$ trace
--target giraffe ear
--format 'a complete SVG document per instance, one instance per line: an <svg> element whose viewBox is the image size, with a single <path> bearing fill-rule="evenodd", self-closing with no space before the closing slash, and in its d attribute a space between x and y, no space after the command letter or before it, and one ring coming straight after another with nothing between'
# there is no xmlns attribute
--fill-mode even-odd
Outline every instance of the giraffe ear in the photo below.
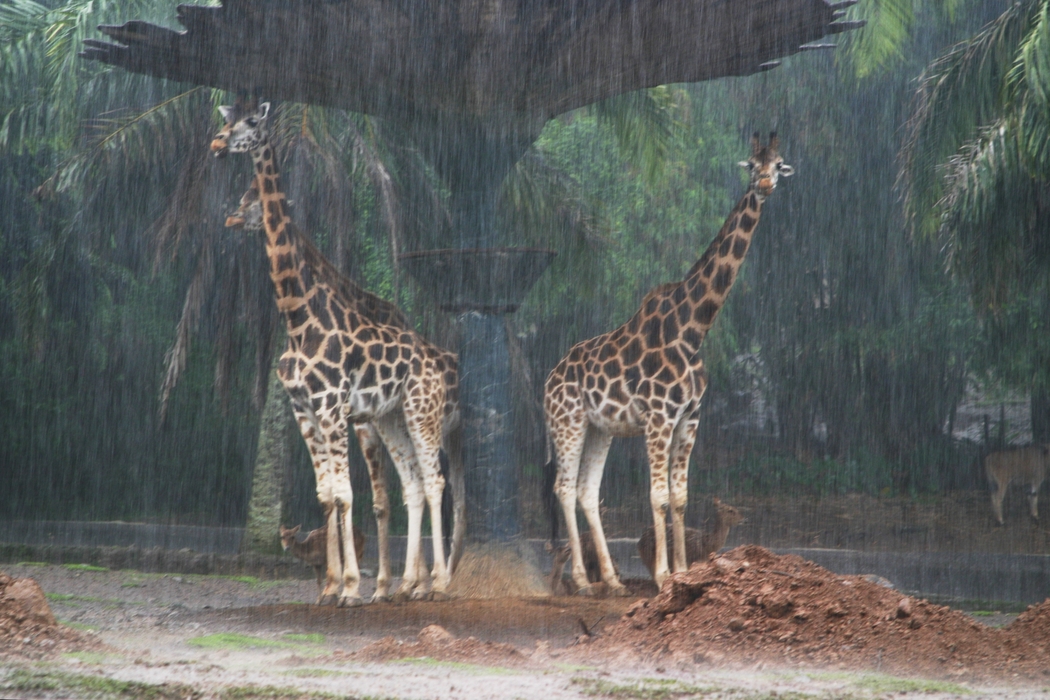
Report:
<svg viewBox="0 0 1050 700"><path fill-rule="evenodd" d="M778 170L779 176L784 177L789 177L793 175L795 171L793 167L789 165L785 164L780 164Z"/></svg>
<svg viewBox="0 0 1050 700"><path fill-rule="evenodd" d="M217 107L223 118L226 123L231 123L235 110L235 106L223 106L225 105Z"/></svg>
<svg viewBox="0 0 1050 700"><path fill-rule="evenodd" d="M269 113L270 107L270 102L264 102L259 105L256 114L257 118L260 120L266 119Z"/></svg>

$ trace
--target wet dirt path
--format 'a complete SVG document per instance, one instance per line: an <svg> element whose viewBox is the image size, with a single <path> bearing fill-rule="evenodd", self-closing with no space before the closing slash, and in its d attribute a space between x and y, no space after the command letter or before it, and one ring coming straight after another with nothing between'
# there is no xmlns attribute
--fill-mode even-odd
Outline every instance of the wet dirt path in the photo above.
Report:
<svg viewBox="0 0 1050 700"><path fill-rule="evenodd" d="M371 605L350 611L312 606L317 590L312 580L256 581L246 577L154 575L131 571L101 571L65 566L2 565L0 569L11 576L33 578L41 584L58 619L102 640L106 650L65 654L48 660L0 659L0 697L86 697L315 698L329 697L414 698L611 698L848 698L1050 697L1042 688L978 687L917 679L897 679L875 674L764 669L646 668L626 666L616 660L583 666L572 660L572 650L583 625L597 632L618 619L633 600L531 599ZM445 662L424 654L405 659L369 660L353 653L378 646L396 650L398 642L413 645L422 627L438 624L459 640L476 636L478 655ZM511 654L499 645L486 647L484 641L514 646Z"/></svg>

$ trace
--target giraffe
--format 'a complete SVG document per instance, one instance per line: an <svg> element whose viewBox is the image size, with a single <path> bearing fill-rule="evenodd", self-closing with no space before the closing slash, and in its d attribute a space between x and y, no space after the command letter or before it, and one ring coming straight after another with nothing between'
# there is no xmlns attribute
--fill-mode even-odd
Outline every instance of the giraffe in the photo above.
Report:
<svg viewBox="0 0 1050 700"><path fill-rule="evenodd" d="M328 524L327 558L328 568L321 602L348 606L361 605L360 576L352 538L338 535L351 532L352 493L347 462L348 422L364 430L363 450L377 449L380 438L391 455L401 479L408 512L408 543L404 576L395 598L429 596L421 539L424 504L428 505L433 533L442 533L441 499L445 481L439 470L439 452L446 426L452 422L455 404L448 401L447 388L455 384L455 367L448 366L442 352L408 328L396 307L371 295L362 298L359 290L333 268L290 220L268 131L269 103L253 105L239 104L219 108L226 123L210 143L213 154L250 153L262 216L266 250L278 308L287 322L288 346L278 362L278 374L288 393L303 437L309 448L315 471L317 494ZM433 594L444 597L451 577L441 536L433 537ZM378 320L362 312L370 306L377 311Z"/></svg>
<svg viewBox="0 0 1050 700"><path fill-rule="evenodd" d="M443 447L450 463L449 478L452 494L454 524L448 561L450 577L454 572L462 554L465 529L465 487L460 445L460 415L458 407L458 357L454 353L438 348L445 365L454 371L445 374L447 404ZM388 600L391 577L389 550L389 494L380 452L381 441L372 423L358 423L354 428L360 450L366 463L373 493L373 511L377 522L378 562L374 602ZM333 281L341 286L349 308L367 318L388 325L406 329L411 327L397 306L363 289L334 269L308 237L302 236L300 243L305 258L316 276ZM225 227L260 233L264 229L262 209L257 182L253 177L250 187L240 198L238 208L226 218ZM420 568L420 578L428 576L424 566ZM418 561L424 561L420 552Z"/></svg>
<svg viewBox="0 0 1050 700"><path fill-rule="evenodd" d="M595 594L595 590L587 579L576 516L577 499L589 524L599 559L602 578L612 595L627 595L610 557L599 514L599 490L607 454L613 437L645 435L650 469L650 500L653 516L656 556L652 575L659 586L669 575L665 522L669 507L672 515L674 571L686 570L684 512L686 507L688 459L696 438L700 401L708 383L698 350L724 303L748 251L764 200L774 191L779 177L794 173L779 155L776 133L764 148L755 132L750 159L740 163L750 174L749 186L710 245L681 281L663 285L650 291L633 317L616 330L576 344L550 373L545 384L544 408L548 432L553 444L557 470L554 492L561 504L572 551L572 577L581 594Z"/></svg>

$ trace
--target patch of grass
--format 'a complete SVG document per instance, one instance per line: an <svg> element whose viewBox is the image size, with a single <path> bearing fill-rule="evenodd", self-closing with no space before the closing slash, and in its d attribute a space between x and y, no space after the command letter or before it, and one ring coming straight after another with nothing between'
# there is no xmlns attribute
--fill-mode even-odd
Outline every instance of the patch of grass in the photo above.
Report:
<svg viewBox="0 0 1050 700"><path fill-rule="evenodd" d="M196 637L186 640L189 645L204 649L285 649L298 646L290 642L267 639L234 633L220 633Z"/></svg>
<svg viewBox="0 0 1050 700"><path fill-rule="evenodd" d="M75 605L79 602L83 602L102 603L109 607L122 607L128 605L145 605L145 603L132 601L124 601L117 599L102 598L69 594L51 593L45 593L47 599L54 602Z"/></svg>
<svg viewBox="0 0 1050 700"><path fill-rule="evenodd" d="M100 700L127 698L150 700L182 700L186 698L199 698L201 694L191 687L175 683L155 684L118 680L105 677L52 671L41 671L17 669L0 683L0 690L5 691L38 694L45 694L51 697L82 696Z"/></svg>
<svg viewBox="0 0 1050 700"><path fill-rule="evenodd" d="M287 687L265 686L241 686L225 688L216 696L223 700L342 700L346 697L322 692L309 692Z"/></svg>
<svg viewBox="0 0 1050 700"><path fill-rule="evenodd" d="M223 577L229 580L243 583L251 585L255 585L260 583L259 579L253 576L241 575L237 576L229 576Z"/></svg>
<svg viewBox="0 0 1050 700"><path fill-rule="evenodd" d="M101 665L111 658L118 658L113 655L96 652L68 652L61 655L63 658L72 659L76 659L85 664Z"/></svg>
<svg viewBox="0 0 1050 700"><path fill-rule="evenodd" d="M25 567L45 567L50 565L45 562L27 561L21 561L16 564L16 566Z"/></svg>
<svg viewBox="0 0 1050 700"><path fill-rule="evenodd" d="M350 675L356 675L344 672L319 668L305 668L303 669L296 669L283 672L286 675L302 678L313 678L328 677Z"/></svg>
<svg viewBox="0 0 1050 700"><path fill-rule="evenodd" d="M396 663L418 665L430 667L443 668L476 675L516 675L520 672L513 669L478 665L463 662L443 661L427 657L412 657L389 662Z"/></svg>
<svg viewBox="0 0 1050 700"><path fill-rule="evenodd" d="M972 695L974 691L961 685L945 681L918 679L911 679L875 674L866 674L854 681L853 685L859 688L876 693L939 693L951 696L959 696Z"/></svg>
<svg viewBox="0 0 1050 700"><path fill-rule="evenodd" d="M78 571L101 572L109 572L108 568L88 564L84 564L64 564L63 567L69 570Z"/></svg>
<svg viewBox="0 0 1050 700"><path fill-rule="evenodd" d="M60 624L78 631L91 632L98 631L99 627L87 624L63 620L59 619Z"/></svg>
<svg viewBox="0 0 1050 700"><path fill-rule="evenodd" d="M289 634L283 634L283 639L290 641L314 644L323 644L326 640L325 636L319 633L301 634Z"/></svg>
<svg viewBox="0 0 1050 700"><path fill-rule="evenodd" d="M583 694L589 696L636 700L660 700L708 695L725 690L712 686L696 686L673 679L651 679L645 678L634 681L625 681L621 682L602 679L577 677L571 679L571 683L579 688Z"/></svg>
<svg viewBox="0 0 1050 700"><path fill-rule="evenodd" d="M983 610L976 610L968 612L971 616L980 617L988 617L993 616L999 614L999 611Z"/></svg>
<svg viewBox="0 0 1050 700"><path fill-rule="evenodd" d="M596 671L597 667L564 663L554 663L553 667L558 670L568 673L575 673Z"/></svg>

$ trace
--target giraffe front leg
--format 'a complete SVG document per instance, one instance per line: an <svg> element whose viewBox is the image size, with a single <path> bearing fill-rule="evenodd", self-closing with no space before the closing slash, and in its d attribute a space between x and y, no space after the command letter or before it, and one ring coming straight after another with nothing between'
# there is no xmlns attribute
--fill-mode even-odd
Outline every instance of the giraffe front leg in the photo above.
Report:
<svg viewBox="0 0 1050 700"><path fill-rule="evenodd" d="M669 502L668 469L668 451L672 429L662 414L657 413L652 416L647 426L646 439L650 471L650 498L654 524L655 558L653 569L653 579L660 588L669 575L668 561L666 519Z"/></svg>
<svg viewBox="0 0 1050 700"><path fill-rule="evenodd" d="M317 604L323 606L337 604L341 578L340 553L339 520L338 507L331 496L327 496L330 500L322 506L326 514L325 521L327 527L325 581L324 586L318 597Z"/></svg>
<svg viewBox="0 0 1050 700"><path fill-rule="evenodd" d="M389 495L381 451L381 440L374 426L366 423L355 426L355 432L363 455L367 465L373 493L373 511L377 525L377 538L378 560L376 579L376 589L371 602L387 602L390 598L391 568L390 564L389 531L390 510Z"/></svg>
<svg viewBox="0 0 1050 700"><path fill-rule="evenodd" d="M581 462L581 472L578 486L579 502L590 527L590 534L599 562L601 581L606 584L609 595L624 596L628 594L626 587L620 581L609 551L600 517L600 486L604 470L605 462L612 440L612 435L593 429L588 430Z"/></svg>
<svg viewBox="0 0 1050 700"><path fill-rule="evenodd" d="M333 447L333 453L331 457L333 464L332 472L335 479L334 493L335 492L336 511L339 515L339 537L342 547L340 554L342 562L342 591L338 599L338 607L356 607L363 603L360 593L360 574L355 543L353 536L352 512L353 496L349 472L349 465L345 451L346 437L344 431L341 442L344 449L340 454L337 447Z"/></svg>
<svg viewBox="0 0 1050 700"><path fill-rule="evenodd" d="M332 605L336 603L342 576L339 535L339 518L334 489L334 476L331 472L328 447L323 438L315 414L296 398L296 394L290 388L289 393L292 399L292 407L302 436L308 448L315 473L315 485L318 501L321 506L327 528L325 573L324 582L317 601L317 605Z"/></svg>
<svg viewBox="0 0 1050 700"><path fill-rule="evenodd" d="M695 442L698 423L698 417L695 413L680 421L674 432L670 477L670 490L673 542L673 572L688 571L689 564L686 551L684 518L688 497L688 473L690 456Z"/></svg>

